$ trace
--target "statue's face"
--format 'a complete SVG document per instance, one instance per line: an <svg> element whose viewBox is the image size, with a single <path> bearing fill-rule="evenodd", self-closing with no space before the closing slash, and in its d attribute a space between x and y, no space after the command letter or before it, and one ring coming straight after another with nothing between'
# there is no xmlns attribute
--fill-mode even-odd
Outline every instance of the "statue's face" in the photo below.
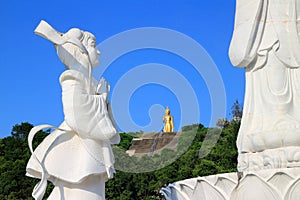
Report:
<svg viewBox="0 0 300 200"><path fill-rule="evenodd" d="M90 59L92 66L93 67L98 66L99 64L100 51L96 48L96 42L95 38L90 38L88 41L87 49L89 53Z"/></svg>

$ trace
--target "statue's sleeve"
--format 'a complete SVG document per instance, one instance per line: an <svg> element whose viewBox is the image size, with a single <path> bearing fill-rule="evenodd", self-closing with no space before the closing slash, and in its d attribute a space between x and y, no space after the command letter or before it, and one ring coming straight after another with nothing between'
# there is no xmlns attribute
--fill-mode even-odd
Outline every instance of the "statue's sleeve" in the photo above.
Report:
<svg viewBox="0 0 300 200"><path fill-rule="evenodd" d="M72 70L67 70L62 74L60 78L60 82L62 87L62 95L63 109L66 123L82 138L88 138L96 140L105 141L112 143L118 143L119 139L119 135L110 118L107 105L107 94L93 95L87 93L86 84L86 78L80 73L76 71Z"/></svg>
<svg viewBox="0 0 300 200"><path fill-rule="evenodd" d="M247 67L251 61L255 58L258 48L260 44L263 32L264 25L264 21L266 17L267 11L267 0L236 0L236 6L235 21L234 30L229 50L229 55L231 62L234 66L241 67Z"/></svg>

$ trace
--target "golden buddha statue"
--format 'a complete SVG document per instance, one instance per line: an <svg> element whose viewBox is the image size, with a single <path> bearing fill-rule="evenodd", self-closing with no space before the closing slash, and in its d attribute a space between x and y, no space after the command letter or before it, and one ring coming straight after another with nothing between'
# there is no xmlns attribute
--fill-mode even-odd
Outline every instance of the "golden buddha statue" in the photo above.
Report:
<svg viewBox="0 0 300 200"><path fill-rule="evenodd" d="M174 132L174 129L173 118L170 114L170 111L167 105L165 113L167 114L163 117L164 127L163 131L166 132Z"/></svg>

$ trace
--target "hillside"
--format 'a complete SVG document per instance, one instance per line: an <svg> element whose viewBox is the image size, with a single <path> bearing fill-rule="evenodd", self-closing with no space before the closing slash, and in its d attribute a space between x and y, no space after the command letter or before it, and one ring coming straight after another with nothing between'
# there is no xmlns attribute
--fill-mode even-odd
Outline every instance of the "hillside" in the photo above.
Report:
<svg viewBox="0 0 300 200"><path fill-rule="evenodd" d="M132 138L140 136L138 133L132 134L121 133L121 143L113 148L115 153L116 161L115 166L117 170L115 177L107 182L106 187L106 198L110 200L129 200L134 199L139 200L164 199L159 193L160 188L165 186L169 183L193 177L221 173L236 171L237 161L237 151L235 143L239 126L239 122L232 121L225 124L220 136L216 133L221 129L204 128L201 124L196 124L183 127L177 150L164 149L160 155L144 156L140 158L128 156L125 152L130 146ZM27 143L27 136L32 126L30 123L23 123L13 127L11 136L0 139L0 200L13 199L31 199L31 192L37 180L25 176L25 168L30 155ZM50 129L39 133L35 141L35 146L41 142L45 136L49 135ZM199 159L199 154L203 156L203 151L199 152L205 147L209 148L217 138L217 143L213 146L211 150L205 157ZM49 195L53 186L49 184L46 196ZM207 134L207 132L216 134ZM152 169L159 169L154 171Z"/></svg>

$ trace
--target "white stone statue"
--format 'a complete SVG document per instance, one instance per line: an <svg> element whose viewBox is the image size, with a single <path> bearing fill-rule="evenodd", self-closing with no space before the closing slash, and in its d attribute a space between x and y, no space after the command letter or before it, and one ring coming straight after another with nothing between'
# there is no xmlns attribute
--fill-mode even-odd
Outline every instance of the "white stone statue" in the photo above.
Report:
<svg viewBox="0 0 300 200"><path fill-rule="evenodd" d="M300 0L236 0L235 28L229 51L229 55L233 65L245 68L246 72L246 88L243 114L237 142L239 154L238 159L238 172L200 177L176 182L160 190L167 200L202 200L206 199L223 200L263 200L267 199L278 200L299 200L300 194L300 29Z"/></svg>
<svg viewBox="0 0 300 200"><path fill-rule="evenodd" d="M47 185L47 180L51 181L55 186L48 199L69 199L74 200L78 199L101 200L105 200L105 183L108 178L112 178L114 171L114 157L112 152L111 145L119 143L120 138L114 123L110 107L108 100L109 86L105 79L101 79L99 84L92 76L92 67L98 66L100 53L96 48L96 40L95 36L88 32L73 28L64 34L57 32L49 24L42 20L34 32L54 43L58 56L67 69L60 77L60 81L62 89L62 95L63 109L65 118L64 122L49 135L44 140L33 152L32 145L34 134L43 128L53 127L48 125L43 125L33 128L28 136L29 144L32 154L26 169L27 175L41 179L34 189L32 196L36 199L42 199Z"/></svg>
<svg viewBox="0 0 300 200"><path fill-rule="evenodd" d="M300 73L300 32L299 28L300 6L300 0L237 0L234 32L230 47L229 54L232 64L236 66L245 68L246 72L246 88L243 115L239 132L237 144L239 153L239 171L254 170L265 168L279 168L300 166Z"/></svg>

